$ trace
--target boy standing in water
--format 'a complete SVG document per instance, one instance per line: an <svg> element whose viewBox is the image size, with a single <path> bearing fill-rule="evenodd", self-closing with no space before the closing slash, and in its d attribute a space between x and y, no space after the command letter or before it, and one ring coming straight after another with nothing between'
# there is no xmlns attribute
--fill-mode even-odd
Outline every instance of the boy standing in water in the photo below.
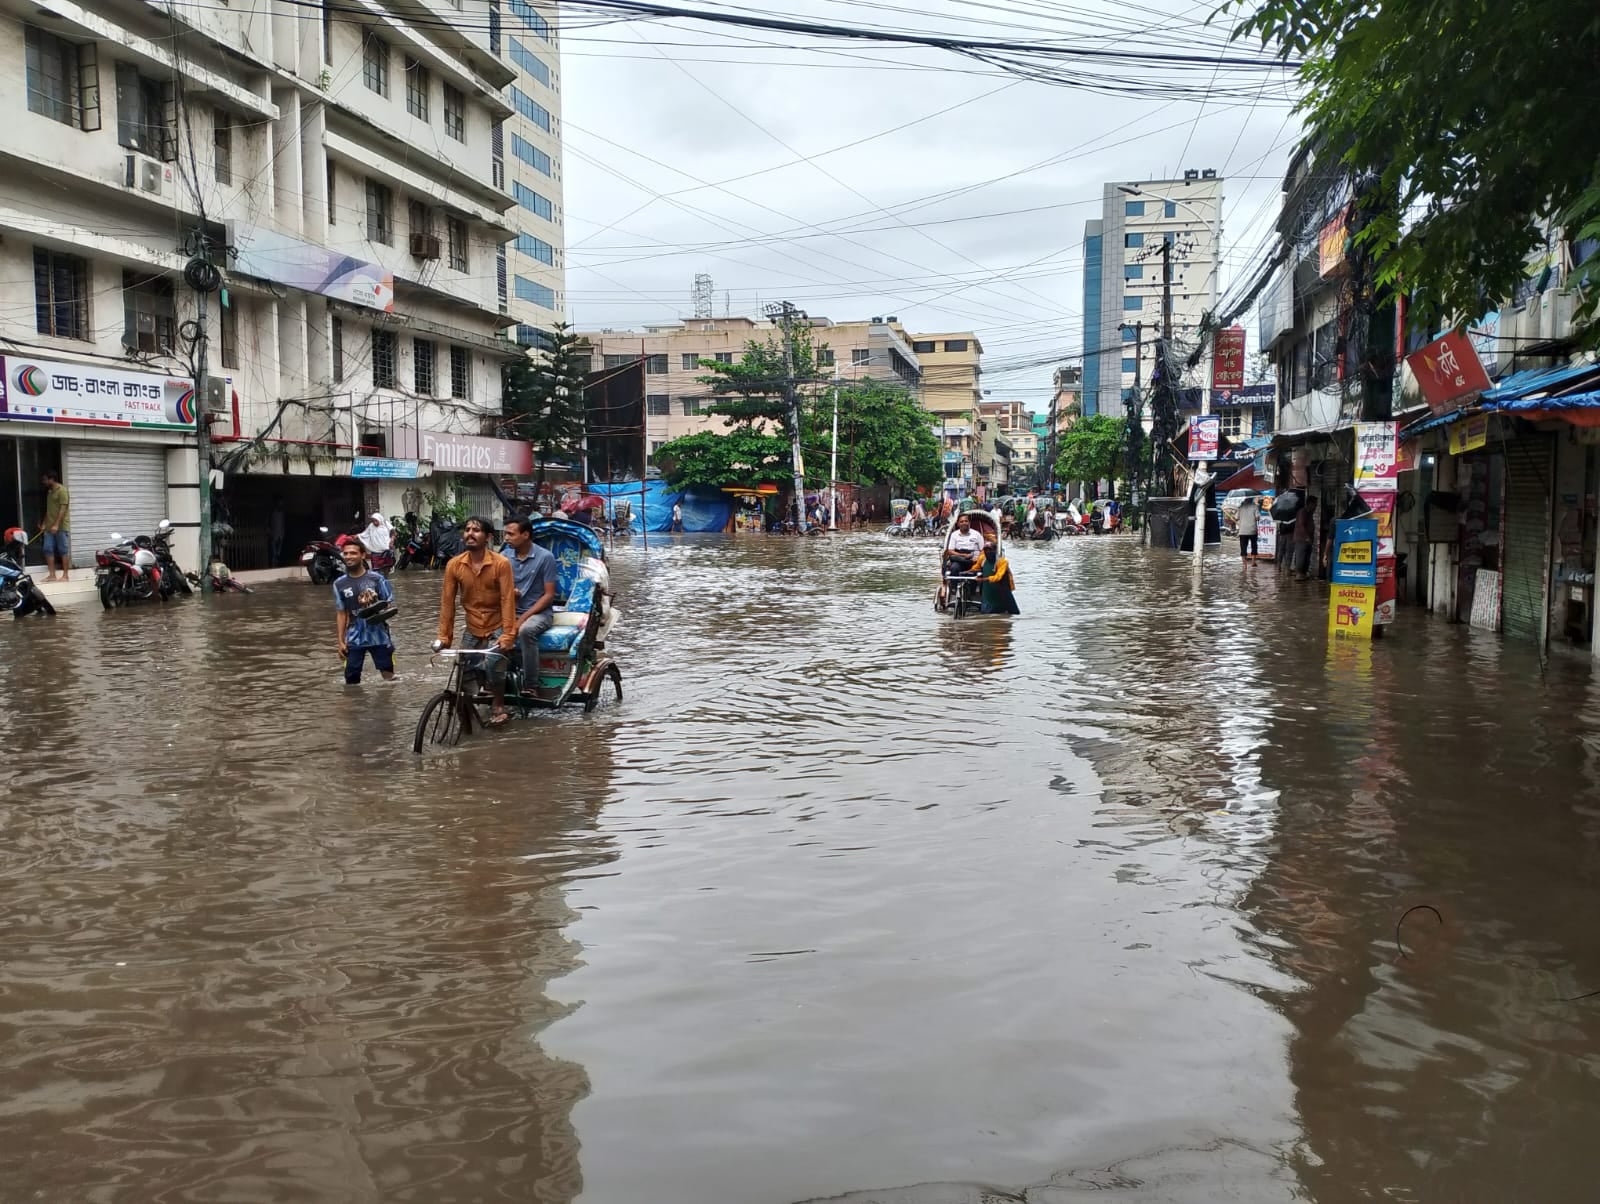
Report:
<svg viewBox="0 0 1600 1204"><path fill-rule="evenodd" d="M393 597L390 585L382 575L368 568L367 551L357 540L346 542L342 552L347 572L333 584L339 652L345 659L345 680L347 684L359 684L366 654L370 652L375 666L387 682L394 680L393 646L387 623L364 620L357 613L378 602L391 602Z"/></svg>

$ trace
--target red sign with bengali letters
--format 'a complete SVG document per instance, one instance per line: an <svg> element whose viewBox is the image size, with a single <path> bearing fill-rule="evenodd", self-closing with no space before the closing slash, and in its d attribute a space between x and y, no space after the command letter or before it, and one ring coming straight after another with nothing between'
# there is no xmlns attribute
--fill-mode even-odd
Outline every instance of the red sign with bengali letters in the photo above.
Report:
<svg viewBox="0 0 1600 1204"><path fill-rule="evenodd" d="M1223 390L1240 389L1244 386L1246 334L1243 326L1235 326L1217 331L1215 338L1212 384L1212 389Z"/></svg>
<svg viewBox="0 0 1600 1204"><path fill-rule="evenodd" d="M1490 381L1473 344L1465 333L1453 331L1406 357L1406 362L1417 382L1425 401L1437 415L1458 408L1465 399L1490 388Z"/></svg>

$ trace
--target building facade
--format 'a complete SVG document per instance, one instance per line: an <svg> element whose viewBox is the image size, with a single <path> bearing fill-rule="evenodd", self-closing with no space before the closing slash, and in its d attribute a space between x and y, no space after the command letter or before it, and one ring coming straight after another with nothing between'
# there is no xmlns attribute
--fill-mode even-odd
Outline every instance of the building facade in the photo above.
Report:
<svg viewBox="0 0 1600 1204"><path fill-rule="evenodd" d="M515 72L504 59L496 7L462 0L478 19L452 26L416 9L358 22L333 9L292 20L223 5L165 11L115 0L86 7L45 2L24 18L4 17L12 70L3 73L14 116L0 145L8 169L0 186L0 252L13 298L0 317L7 348L0 408L0 508L37 525L39 470L59 469L73 495L74 562L86 565L114 530L138 531L168 516L178 525L180 562L199 568L195 422L206 422L212 440L214 513L234 530L222 552L238 567L263 567L275 523L295 548L319 525L350 529L357 510L420 508L425 494L462 486L479 501L486 476L523 469L528 445L493 438L511 310L498 266L504 245L517 236L499 150ZM221 270L221 288L201 294L183 274L199 258ZM195 368L203 339L211 381L197 394Z"/></svg>
<svg viewBox="0 0 1600 1204"><path fill-rule="evenodd" d="M524 346L540 346L543 335L565 312L565 265L558 8L554 3L536 4L528 0L512 0L499 19L504 33L503 58L518 76L506 87L505 96L512 111L500 129L497 162L516 207L507 214L516 236L504 248L505 259L496 263L497 285L515 323L514 338ZM497 0L490 12L500 13Z"/></svg>
<svg viewBox="0 0 1600 1204"><path fill-rule="evenodd" d="M1163 245L1170 246L1173 340L1191 345L1198 339L1202 316L1216 306L1220 283L1216 267L1218 228L1225 182L1210 170L1187 170L1182 178L1104 184L1102 217L1086 223L1084 243L1083 413L1120 413L1129 388L1150 385L1155 362L1155 344L1162 331L1164 282Z"/></svg>
<svg viewBox="0 0 1600 1204"><path fill-rule="evenodd" d="M982 344L971 331L912 335L912 348L922 369L922 401L924 406L931 414L958 419L971 416L982 399L981 380Z"/></svg>

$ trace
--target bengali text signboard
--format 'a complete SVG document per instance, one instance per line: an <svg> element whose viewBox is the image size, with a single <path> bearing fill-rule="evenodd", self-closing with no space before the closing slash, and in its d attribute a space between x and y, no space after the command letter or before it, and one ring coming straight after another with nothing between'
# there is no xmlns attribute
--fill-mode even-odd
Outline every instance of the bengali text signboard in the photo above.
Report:
<svg viewBox="0 0 1600 1204"><path fill-rule="evenodd" d="M1212 386L1214 390L1242 388L1244 384L1245 362L1245 329L1241 326L1234 326L1217 331L1215 339Z"/></svg>
<svg viewBox="0 0 1600 1204"><path fill-rule="evenodd" d="M1188 458L1191 462L1217 459L1220 443L1220 416L1214 415L1192 416L1189 421Z"/></svg>
<svg viewBox="0 0 1600 1204"><path fill-rule="evenodd" d="M1458 408L1465 399L1490 388L1490 382L1475 348L1466 334L1453 331L1406 357L1406 362L1416 380L1426 402L1436 415Z"/></svg>
<svg viewBox="0 0 1600 1204"><path fill-rule="evenodd" d="M0 419L79 425L179 431L195 430L196 408L193 380L114 366L76 364L9 355L0 358Z"/></svg>

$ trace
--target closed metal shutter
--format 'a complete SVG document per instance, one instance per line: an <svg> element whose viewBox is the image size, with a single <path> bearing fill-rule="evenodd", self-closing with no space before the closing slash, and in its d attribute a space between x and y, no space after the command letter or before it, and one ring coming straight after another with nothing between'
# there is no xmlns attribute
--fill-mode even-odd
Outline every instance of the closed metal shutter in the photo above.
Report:
<svg viewBox="0 0 1600 1204"><path fill-rule="evenodd" d="M1509 441L1505 446L1505 505L1503 558L1502 631L1506 637L1543 644L1545 638L1548 599L1551 491L1554 443L1550 436L1540 435Z"/></svg>
<svg viewBox="0 0 1600 1204"><path fill-rule="evenodd" d="M112 531L128 536L151 533L166 513L166 449L159 447L135 447L101 444L68 443L63 446L63 469L71 503L71 543L73 566L93 566L95 552L110 545Z"/></svg>
<svg viewBox="0 0 1600 1204"><path fill-rule="evenodd" d="M490 519L498 528L503 508L491 487L480 479L475 481L470 478L459 478L461 483L459 496L466 502L468 515L479 515Z"/></svg>

